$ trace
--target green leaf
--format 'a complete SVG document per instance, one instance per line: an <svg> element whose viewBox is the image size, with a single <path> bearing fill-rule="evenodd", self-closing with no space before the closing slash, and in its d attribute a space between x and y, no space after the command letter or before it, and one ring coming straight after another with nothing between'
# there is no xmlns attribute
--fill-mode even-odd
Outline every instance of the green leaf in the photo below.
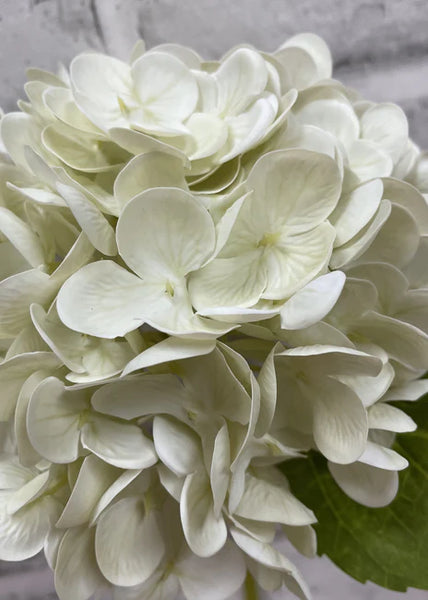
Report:
<svg viewBox="0 0 428 600"><path fill-rule="evenodd" d="M400 474L400 487L397 497L388 507L375 509L362 506L347 497L335 483L328 470L326 461L319 453L312 452L307 459L293 460L280 465L289 480L292 490L298 498L314 511L319 521L316 525L318 540L318 553L328 555L341 569L360 582L371 581L391 590L404 591L409 587L428 589L428 397L414 403L396 403L418 423L418 431L397 436L395 449L409 460L410 466Z"/></svg>

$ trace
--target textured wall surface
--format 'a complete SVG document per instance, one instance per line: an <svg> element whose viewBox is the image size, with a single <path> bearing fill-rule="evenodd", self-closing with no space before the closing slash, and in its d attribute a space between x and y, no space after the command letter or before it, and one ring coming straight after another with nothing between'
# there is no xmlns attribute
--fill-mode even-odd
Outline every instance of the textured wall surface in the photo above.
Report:
<svg viewBox="0 0 428 600"><path fill-rule="evenodd" d="M137 39L143 36L149 46L168 41L191 45L207 58L218 57L231 46L245 41L269 51L274 50L285 39L296 32L313 31L323 36L331 47L336 65L335 76L373 100L389 100L399 103L409 116L412 137L423 147L428 148L428 0L0 0L0 105L6 110L14 110L18 97L23 97L22 87L25 80L25 69L30 65L55 70L59 62L67 63L77 53L88 48L103 50L125 58ZM309 561L290 552L311 585L315 600L427 600L428 593L409 589L406 595L390 592L370 584L364 586L353 581L339 571L325 558ZM48 600L56 598L51 575L45 567L43 557L17 564L0 563L0 600ZM287 598L286 593L276 595L276 600Z"/></svg>

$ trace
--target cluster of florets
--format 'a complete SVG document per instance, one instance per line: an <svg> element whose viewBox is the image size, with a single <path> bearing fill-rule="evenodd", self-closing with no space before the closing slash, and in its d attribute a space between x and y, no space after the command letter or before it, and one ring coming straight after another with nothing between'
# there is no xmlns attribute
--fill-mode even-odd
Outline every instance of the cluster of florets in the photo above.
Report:
<svg viewBox="0 0 428 600"><path fill-rule="evenodd" d="M389 401L418 399L428 387L420 378L428 366L428 208L423 193L428 191L427 159L408 138L407 120L397 105L370 103L331 78L330 50L312 33L294 37L272 55L244 46L233 49L219 61L205 62L191 49L167 44L145 51L141 42L128 63L95 52L81 55L57 75L31 69L21 110L1 117L2 161L0 168L0 320L1 360L0 560L22 560L44 549L61 600L84 600L107 585L117 600L167 598L224 600L241 588L248 571L262 588L272 590L285 585L303 600L310 594L298 571L275 546L276 535L285 535L304 555L315 553L314 514L295 497L278 465L313 450L325 455L334 480L354 500L373 507L387 505L396 495L399 472L408 462L391 448L395 433L414 430L414 421Z"/></svg>

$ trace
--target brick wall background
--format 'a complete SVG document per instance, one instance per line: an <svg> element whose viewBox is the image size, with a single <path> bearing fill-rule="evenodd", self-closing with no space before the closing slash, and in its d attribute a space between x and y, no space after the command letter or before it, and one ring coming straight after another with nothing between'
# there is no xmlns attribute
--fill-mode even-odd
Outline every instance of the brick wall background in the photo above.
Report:
<svg viewBox="0 0 428 600"><path fill-rule="evenodd" d="M206 57L218 57L230 47L241 42L252 43L261 49L272 51L291 35L303 31L313 31L324 37L332 49L336 67L335 76L373 100L398 102L407 113L412 137L423 147L428 148L428 0L0 0L0 105L6 110L14 110L17 98L22 97L26 68L31 65L54 70L59 62L67 63L77 53L88 48L102 50L126 58L137 38L143 37L149 47L167 41L189 44ZM336 569L325 557L309 562L291 551L292 557L302 570L311 585L315 600L427 600L428 593L414 590L401 594L386 591L373 585L359 585ZM51 573L46 570L42 556L16 565L0 562L0 600L55 600ZM276 595L276 600L286 597L285 593Z"/></svg>

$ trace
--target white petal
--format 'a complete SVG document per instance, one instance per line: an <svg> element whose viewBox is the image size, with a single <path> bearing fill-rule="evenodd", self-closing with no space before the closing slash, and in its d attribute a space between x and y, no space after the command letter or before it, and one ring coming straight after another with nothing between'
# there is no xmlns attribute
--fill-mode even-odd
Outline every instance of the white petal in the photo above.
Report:
<svg viewBox="0 0 428 600"><path fill-rule="evenodd" d="M200 442L194 432L187 426L172 418L158 415L153 418L153 439L156 451L161 461L176 474L180 476L187 475L195 471L202 461L202 450Z"/></svg>
<svg viewBox="0 0 428 600"><path fill-rule="evenodd" d="M57 288L55 282L51 281L47 274L37 269L34 269L16 274L0 282L0 338L15 337L31 320L29 308L33 302L44 305L52 300Z"/></svg>
<svg viewBox="0 0 428 600"><path fill-rule="evenodd" d="M246 152L263 140L273 123L278 110L278 102L275 96L268 94L255 101L247 111L242 113L237 116L228 118L227 122L229 129L229 148L227 152L221 156L221 162L229 161L237 156Z"/></svg>
<svg viewBox="0 0 428 600"><path fill-rule="evenodd" d="M356 188L348 195L340 198L338 205L329 218L336 231L335 247L340 246L348 242L364 228L374 216L379 206L383 192L383 185L381 179L375 179Z"/></svg>
<svg viewBox="0 0 428 600"><path fill-rule="evenodd" d="M396 162L402 153L408 138L408 126L407 119L402 109L396 105L388 103L381 103L369 108L363 115L361 119L361 134L362 138L374 141L377 144L391 156Z"/></svg>
<svg viewBox="0 0 428 600"><path fill-rule="evenodd" d="M189 280L189 292L193 306L203 314L211 315L211 309L218 307L249 307L257 303L266 285L266 275L262 260L262 253L256 248L253 252L230 258L217 258L201 269L192 274ZM221 313L217 317L221 319Z"/></svg>
<svg viewBox="0 0 428 600"><path fill-rule="evenodd" d="M392 204L391 212L388 218L385 222L377 235L361 258L361 261L368 262L378 261L388 263L396 266L399 268L405 267L412 259L415 255L419 244L419 232L417 222L408 210L397 204Z"/></svg>
<svg viewBox="0 0 428 600"><path fill-rule="evenodd" d="M336 464L328 462L329 469L336 482L345 493L357 502L366 506L374 508L386 506L394 499L398 490L398 473L395 471L388 471L358 462L347 465Z"/></svg>
<svg viewBox="0 0 428 600"><path fill-rule="evenodd" d="M162 558L165 551L164 543L158 526L156 512L145 513L143 501L139 497L122 498L101 516L96 529L95 547L98 565L106 578L115 585L130 586L139 584L147 580L157 567Z"/></svg>
<svg viewBox="0 0 428 600"><path fill-rule="evenodd" d="M316 519L312 511L303 505L287 488L287 482L278 471L276 481L274 477L269 478L269 472L266 472L266 476L262 477L260 473L256 477L247 472L245 480L245 487L243 495L238 506L234 511L236 515L257 521L265 521L275 523L281 523L298 526L314 523Z"/></svg>
<svg viewBox="0 0 428 600"><path fill-rule="evenodd" d="M187 185L184 177L183 162L179 157L164 153L155 151L142 154L131 159L121 171L115 180L114 185L114 193L120 207L123 208L128 201L145 190L156 187L171 187L187 189Z"/></svg>
<svg viewBox="0 0 428 600"><path fill-rule="evenodd" d="M232 542L228 541L222 549L213 557L202 559L187 551L176 563L181 587L187 600L226 600L240 588L245 578L246 569L242 554Z"/></svg>
<svg viewBox="0 0 428 600"><path fill-rule="evenodd" d="M372 220L353 238L341 247L334 250L330 262L331 268L341 268L361 256L370 245L387 220L391 213L391 203L387 200L382 200L378 210Z"/></svg>
<svg viewBox="0 0 428 600"><path fill-rule="evenodd" d="M186 65L177 58L166 53L153 51L142 56L133 64L132 69L136 92L143 106L152 117L154 123L161 122L174 124L179 123L191 114L195 108L198 98L198 88L195 78ZM153 132L151 120L137 121L137 125L149 132ZM158 133L162 134L162 127Z"/></svg>
<svg viewBox="0 0 428 600"><path fill-rule="evenodd" d="M393 163L391 157L385 152L375 143L369 140L365 140L357 139L348 148L348 157L349 167L362 183L378 177L385 177L390 175L393 168Z"/></svg>
<svg viewBox="0 0 428 600"><path fill-rule="evenodd" d="M358 119L352 107L341 99L335 99L331 98L325 99L320 98L313 101L308 101L297 113L298 119L303 123L318 127L330 133L342 143L346 148L350 145L359 137L360 127Z"/></svg>
<svg viewBox="0 0 428 600"><path fill-rule="evenodd" d="M58 314L65 325L76 331L87 334L111 339L123 335L139 327L144 321L141 312L141 306L145 291L144 283L137 277L113 262L107 260L89 264L78 271L65 282L58 295L57 304Z"/></svg>
<svg viewBox="0 0 428 600"><path fill-rule="evenodd" d="M66 389L61 381L53 377L48 377L35 390L29 404L27 418L28 435L33 446L40 454L52 462L59 463L67 463L75 461L79 454L79 446L80 430L79 426L80 414L88 408L88 403L85 390L72 391Z"/></svg>
<svg viewBox="0 0 428 600"><path fill-rule="evenodd" d="M369 427L372 428L396 432L407 432L414 431L417 427L415 422L403 411L384 402L377 402L368 410Z"/></svg>
<svg viewBox="0 0 428 600"><path fill-rule="evenodd" d="M96 391L92 398L92 406L99 412L120 418L129 420L139 417L154 414L169 414L177 417L180 421L185 421L185 412L182 406L182 400L184 396L184 389L178 378L171 374L163 374L159 375L143 375L127 380L119 381L104 385Z"/></svg>
<svg viewBox="0 0 428 600"><path fill-rule="evenodd" d="M214 443L210 473L210 478L214 504L214 513L218 518L221 513L226 496L230 478L230 442L227 425L225 422L217 434Z"/></svg>
<svg viewBox="0 0 428 600"><path fill-rule="evenodd" d="M277 244L267 248L264 257L264 265L267 272L267 285L261 297L267 299L281 299L291 296L324 270L330 258L335 234L334 229L329 223L325 222L307 232L294 235L282 235Z"/></svg>
<svg viewBox="0 0 428 600"><path fill-rule="evenodd" d="M275 346L269 354L260 370L259 375L257 380L260 387L260 405L259 414L255 430L255 436L259 438L269 431L274 416L277 397L277 385L274 358L277 347Z"/></svg>
<svg viewBox="0 0 428 600"><path fill-rule="evenodd" d="M21 561L36 555L43 547L47 533L58 517L60 506L56 500L51 497L42 498L24 507L14 514L10 514L6 505L7 492L0 492L0 559L8 561Z"/></svg>
<svg viewBox="0 0 428 600"><path fill-rule="evenodd" d="M227 57L221 64L214 76L218 86L218 108L219 112L228 115L234 115L238 114L247 108L251 100L263 92L267 83L268 73L264 60L258 52L248 48L238 48Z"/></svg>
<svg viewBox="0 0 428 600"><path fill-rule="evenodd" d="M324 39L313 33L303 33L292 36L283 44L282 48L294 47L301 48L307 52L316 63L318 79L327 79L331 77L332 71L332 59L330 50Z"/></svg>
<svg viewBox="0 0 428 600"><path fill-rule="evenodd" d="M4 207L0 207L0 230L3 235L8 238L33 268L44 264L45 259L43 246L38 236L32 230L29 225L17 216L11 211Z"/></svg>
<svg viewBox="0 0 428 600"><path fill-rule="evenodd" d="M342 384L329 378L325 378L319 381L317 388L318 394L313 401L313 433L315 441L319 449L328 459L341 464L351 463L361 456L366 446L368 429L366 412L359 398L348 388Z"/></svg>
<svg viewBox="0 0 428 600"><path fill-rule="evenodd" d="M277 551L274 547L268 544L257 541L246 534L233 528L231 531L232 536L236 544L249 556L255 561L265 567L284 573L284 580L287 586L292 586L292 591L297 594L300 598L309 600L310 596L309 590L295 566L283 555Z"/></svg>
<svg viewBox="0 0 428 600"><path fill-rule="evenodd" d="M0 406L0 421L8 421L11 417L15 408L21 388L27 378L35 372L41 370L45 373L57 369L60 365L58 358L50 352L36 351L9 357L0 364L0 383L2 392L2 396Z"/></svg>
<svg viewBox="0 0 428 600"><path fill-rule="evenodd" d="M95 248L104 254L112 256L117 254L117 249L114 231L112 227L102 213L86 196L76 189L58 182L57 187L59 192L64 199L83 231L84 231Z"/></svg>
<svg viewBox="0 0 428 600"><path fill-rule="evenodd" d="M123 469L137 469L150 467L157 461L152 442L144 436L142 430L136 425L124 422L118 422L108 417L101 415L92 415L81 431L81 442L83 447L88 449L108 463Z"/></svg>
<svg viewBox="0 0 428 600"><path fill-rule="evenodd" d="M102 129L106 129L124 121L120 108L118 98L125 98L130 94L131 84L130 67L118 59L95 53L93 54L82 54L74 58L70 66L70 75L73 87L73 93L80 108L90 120Z"/></svg>
<svg viewBox="0 0 428 600"><path fill-rule="evenodd" d="M198 340L169 337L148 348L129 362L124 369L122 375L125 376L137 370L171 361L180 360L197 356L208 354L215 348L215 340Z"/></svg>
<svg viewBox="0 0 428 600"><path fill-rule="evenodd" d="M411 325L388 316L380 314L371 311L364 316L358 325L358 330L375 344L377 344L387 352L390 357L408 366L412 369L419 369L426 370L428 363L428 336L419 329Z"/></svg>
<svg viewBox="0 0 428 600"><path fill-rule="evenodd" d="M75 484L65 507L56 525L58 527L66 529L82 525L88 522L95 507L103 494L118 477L120 473L118 469L107 464L94 455L90 455L84 459Z"/></svg>
<svg viewBox="0 0 428 600"><path fill-rule="evenodd" d="M72 528L65 533L60 545L55 570L55 586L57 594L61 600L88 600L94 593L99 588L105 584L105 581L101 574L97 565L94 550L94 540L95 528L89 529L86 527Z"/></svg>
<svg viewBox="0 0 428 600"><path fill-rule="evenodd" d="M305 286L295 294L286 302L281 310L281 327L285 329L301 329L314 324L323 319L331 310L337 301L342 291L346 277L344 273L340 271L333 271L333 272L320 276Z"/></svg>
<svg viewBox="0 0 428 600"><path fill-rule="evenodd" d="M192 551L199 557L208 557L213 555L219 551L226 543L227 535L227 529L224 520L221 516L217 518L214 513L213 499L208 479L206 475L200 472L196 472L186 477L181 497L180 508L181 519L184 533L187 542Z"/></svg>
<svg viewBox="0 0 428 600"><path fill-rule="evenodd" d="M227 125L224 120L215 115L211 114L197 112L192 114L186 123L186 125L190 131L192 138L192 143L194 146L194 151L190 153L189 158L192 160L200 160L208 157L214 154L222 148L226 142L229 134Z"/></svg>
<svg viewBox="0 0 428 600"><path fill-rule="evenodd" d="M327 156L304 150L291 149L272 152L265 155L256 163L248 177L248 187L255 189L255 199L251 205L252 216L251 223L254 230L263 234L267 232L276 232L286 226L289 233L297 233L311 229L322 222L335 207L340 193L340 175L335 162Z"/></svg>
<svg viewBox="0 0 428 600"><path fill-rule="evenodd" d="M373 466L382 469L396 471L404 469L409 465L408 461L398 453L391 449L369 441L363 454L359 458L359 462Z"/></svg>
<svg viewBox="0 0 428 600"><path fill-rule="evenodd" d="M207 260L214 249L215 241L214 225L208 212L191 194L177 188L159 188L146 191L129 201L119 219L117 227L117 238L120 254L127 264L131 268L141 277L156 278L161 281L171 279L173 284L175 278L186 275L190 271L198 268Z"/></svg>

